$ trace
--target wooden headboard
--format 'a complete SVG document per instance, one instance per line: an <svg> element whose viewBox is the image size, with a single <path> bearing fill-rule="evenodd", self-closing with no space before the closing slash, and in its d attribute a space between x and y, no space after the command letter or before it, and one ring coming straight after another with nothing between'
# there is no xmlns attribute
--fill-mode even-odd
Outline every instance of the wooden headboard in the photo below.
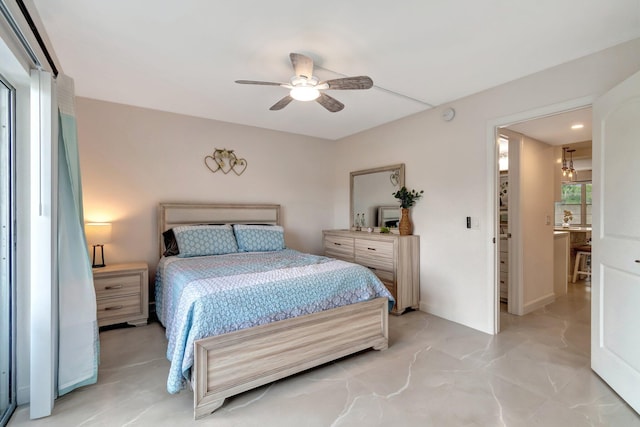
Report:
<svg viewBox="0 0 640 427"><path fill-rule="evenodd" d="M158 208L159 246L159 256L161 257L164 250L163 232L174 227L182 225L207 224L266 224L281 225L280 205L274 204L223 204L201 203L160 203Z"/></svg>

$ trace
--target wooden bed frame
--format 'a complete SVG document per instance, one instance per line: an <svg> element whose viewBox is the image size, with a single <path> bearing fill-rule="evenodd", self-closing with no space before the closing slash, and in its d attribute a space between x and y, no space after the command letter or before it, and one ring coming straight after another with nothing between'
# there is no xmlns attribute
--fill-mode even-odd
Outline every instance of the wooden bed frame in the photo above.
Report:
<svg viewBox="0 0 640 427"><path fill-rule="evenodd" d="M192 368L192 386L194 393L194 418L198 419L212 413L221 406L226 398L311 368L368 348L383 350L388 347L388 302L385 297L312 314L302 316L199 340L194 343L194 364ZM162 232L179 225L196 224L245 223L260 224L281 224L280 206L272 204L216 204L194 203L160 203L158 213L160 255L163 251Z"/></svg>

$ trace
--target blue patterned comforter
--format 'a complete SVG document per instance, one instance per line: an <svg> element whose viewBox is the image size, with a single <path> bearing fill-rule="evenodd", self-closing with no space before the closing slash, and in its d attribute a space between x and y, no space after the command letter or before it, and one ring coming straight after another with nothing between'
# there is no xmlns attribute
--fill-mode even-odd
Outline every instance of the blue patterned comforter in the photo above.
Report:
<svg viewBox="0 0 640 427"><path fill-rule="evenodd" d="M171 393L176 393L183 389L193 363L193 343L199 339L372 299L378 297L388 297L390 310L395 302L387 289L370 270L359 265L320 256L306 254L290 249L280 251L244 253L190 258L167 257L160 260L156 275L156 309L160 320L165 327L168 341L167 358L172 362L166 388Z"/></svg>

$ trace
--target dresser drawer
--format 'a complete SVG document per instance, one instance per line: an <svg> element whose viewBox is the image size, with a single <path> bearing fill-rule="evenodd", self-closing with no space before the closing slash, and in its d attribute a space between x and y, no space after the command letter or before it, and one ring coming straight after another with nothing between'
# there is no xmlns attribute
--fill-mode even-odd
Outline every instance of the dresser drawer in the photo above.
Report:
<svg viewBox="0 0 640 427"><path fill-rule="evenodd" d="M500 271L503 272L508 272L508 253L506 252L500 252Z"/></svg>
<svg viewBox="0 0 640 427"><path fill-rule="evenodd" d="M97 299L108 298L133 294L134 293L141 293L141 282L139 274L129 274L131 275L126 275L98 278L94 278L94 285Z"/></svg>
<svg viewBox="0 0 640 427"><path fill-rule="evenodd" d="M377 270L392 271L394 270L393 250L394 247L393 242L362 239L356 239L355 244L355 261L360 264L373 268Z"/></svg>
<svg viewBox="0 0 640 427"><path fill-rule="evenodd" d="M331 235L324 235L324 250L326 256L332 257L348 261L354 261L354 238Z"/></svg>
<svg viewBox="0 0 640 427"><path fill-rule="evenodd" d="M500 286L501 290L505 290L505 292L508 288L508 273L506 272L500 272Z"/></svg>
<svg viewBox="0 0 640 427"><path fill-rule="evenodd" d="M500 275L500 300L505 303L508 299L508 273L501 272Z"/></svg>
<svg viewBox="0 0 640 427"><path fill-rule="evenodd" d="M122 297L103 299L97 299L97 318L101 327L101 321L107 321L113 318L123 317L130 317L134 315L143 315L143 310L140 293Z"/></svg>
<svg viewBox="0 0 640 427"><path fill-rule="evenodd" d="M397 304L398 296L397 298L396 288L395 284L390 282L383 282L383 283L389 292L390 292Z"/></svg>
<svg viewBox="0 0 640 427"><path fill-rule="evenodd" d="M386 285L388 284L386 283L394 283L395 281L393 271L387 271L369 267L374 274Z"/></svg>

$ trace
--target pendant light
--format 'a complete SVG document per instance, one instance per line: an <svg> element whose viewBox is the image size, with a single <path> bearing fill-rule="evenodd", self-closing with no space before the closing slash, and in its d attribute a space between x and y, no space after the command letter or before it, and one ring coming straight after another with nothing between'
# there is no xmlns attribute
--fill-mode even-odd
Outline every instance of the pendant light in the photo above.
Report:
<svg viewBox="0 0 640 427"><path fill-rule="evenodd" d="M563 147L562 162L562 169L563 177L567 177L571 180L577 178L577 172L575 169L573 164L572 153L576 151L575 149L571 149L567 147ZM567 166L567 158L566 153L569 153L570 159Z"/></svg>

